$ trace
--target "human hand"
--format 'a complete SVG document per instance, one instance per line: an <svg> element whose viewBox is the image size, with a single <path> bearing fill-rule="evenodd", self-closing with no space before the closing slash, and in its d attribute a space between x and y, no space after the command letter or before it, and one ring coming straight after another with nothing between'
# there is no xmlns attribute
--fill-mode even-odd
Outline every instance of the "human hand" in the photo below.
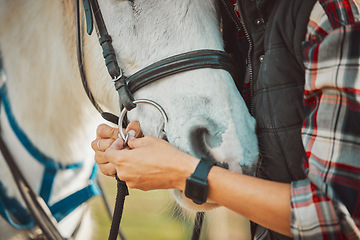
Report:
<svg viewBox="0 0 360 240"><path fill-rule="evenodd" d="M100 170L104 175L113 176L116 174L116 170L115 166L111 163L107 162L104 156L107 149L117 140L117 145L119 149L123 149L124 144L123 140L119 136L119 129L111 127L105 124L102 124L98 126L96 133L97 137L91 144L92 148L95 152L95 160L98 164ZM133 121L127 127L124 131L128 132L131 138L137 137L141 137L142 135L139 122Z"/></svg>
<svg viewBox="0 0 360 240"><path fill-rule="evenodd" d="M119 178L127 183L128 187L144 190L163 189L170 189L174 188L184 190L186 178L193 172L199 160L187 154L182 152L164 140L151 136L144 136L146 137L132 139L128 141L129 148L123 148L123 142L121 138L113 142L111 146L106 150L102 157L105 158L104 163L111 165L111 173L115 172L113 168L115 166L116 171Z"/></svg>

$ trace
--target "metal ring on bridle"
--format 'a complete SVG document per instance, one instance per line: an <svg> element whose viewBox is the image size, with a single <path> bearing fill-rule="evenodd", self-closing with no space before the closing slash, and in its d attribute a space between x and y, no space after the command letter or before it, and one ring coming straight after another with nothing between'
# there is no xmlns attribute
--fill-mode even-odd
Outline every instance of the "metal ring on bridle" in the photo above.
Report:
<svg viewBox="0 0 360 240"><path fill-rule="evenodd" d="M151 100L145 99L138 99L133 101L134 104L142 103L149 104L155 107L161 114L164 120L163 127L162 131L166 129L166 125L168 121L168 119L164 110L159 104ZM121 112L119 119L119 123L122 123L126 114L128 111L125 107ZM120 131L120 135L125 142L126 143L128 139L128 133L126 136L123 131Z"/></svg>

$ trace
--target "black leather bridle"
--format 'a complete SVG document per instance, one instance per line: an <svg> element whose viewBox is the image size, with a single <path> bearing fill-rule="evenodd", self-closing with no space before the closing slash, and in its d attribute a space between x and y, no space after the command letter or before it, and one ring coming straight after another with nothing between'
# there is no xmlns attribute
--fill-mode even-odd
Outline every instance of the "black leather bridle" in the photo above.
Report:
<svg viewBox="0 0 360 240"><path fill-rule="evenodd" d="M106 66L111 79L114 83L115 88L119 95L120 108L124 108L129 111L136 107L135 100L133 94L139 89L147 85L163 78L187 71L204 68L220 69L228 71L235 80L238 73L233 60L228 53L216 50L196 50L173 56L154 63L130 76L125 76L117 61L115 51L112 45L112 39L108 32L99 6L97 0L83 0L83 4L85 12L87 28L87 33L91 35L95 23L97 27L97 32L100 44L102 48ZM80 21L79 0L77 0L76 6L77 8L76 24L77 32L77 49L80 73L84 88L89 98L95 107L106 119L118 124L118 117L104 113L90 91L83 67L82 50L82 39ZM125 183L118 179L118 192L123 191L124 195L116 198L122 198L121 209L115 209L114 212L119 219L113 221L110 234L109 239L116 239L117 233L121 218L123 203L125 197L127 193L127 188ZM193 234L192 239L199 239L201 225L203 218L203 213L198 213Z"/></svg>
<svg viewBox="0 0 360 240"><path fill-rule="evenodd" d="M143 69L128 77L124 76L122 69L119 67L114 49L112 45L112 39L108 32L99 7L97 0L83 0L85 11L87 27L87 33L91 34L94 26L93 15L97 26L99 41L103 51L103 55L108 72L115 85L115 89L118 91L120 99L120 103L129 111L135 107L133 93L139 89L151 83L169 76L188 71L198 69L205 68L222 69L228 71L235 80L238 73L233 60L229 54L225 52L216 50L197 50L173 56L170 57L157 62ZM85 85L84 86L88 94L92 96L91 99L94 99L88 87L85 75L83 73ZM80 68L82 68L82 62L80 62ZM78 45L79 49L81 50L81 46Z"/></svg>

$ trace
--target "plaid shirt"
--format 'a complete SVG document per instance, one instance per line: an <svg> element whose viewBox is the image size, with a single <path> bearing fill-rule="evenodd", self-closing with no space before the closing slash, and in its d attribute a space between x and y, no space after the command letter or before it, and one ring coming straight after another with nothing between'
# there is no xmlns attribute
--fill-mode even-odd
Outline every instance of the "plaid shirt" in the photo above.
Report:
<svg viewBox="0 0 360 240"><path fill-rule="evenodd" d="M305 112L306 116L302 131L302 138L307 157L304 167L308 179L292 182L291 212L291 228L295 239L360 239L360 87L360 25L359 0L318 0L311 14L306 38L303 44L306 73L304 99Z"/></svg>
<svg viewBox="0 0 360 240"><path fill-rule="evenodd" d="M359 12L360 4L359 0L318 0L313 9L309 21L307 34L303 45L306 73L304 99L305 112L306 116L303 126L302 137L307 156L304 162L304 170L307 175L306 179L291 183L291 228L294 239L360 239L360 93L360 17ZM237 8L236 1L232 0L235 12Z"/></svg>

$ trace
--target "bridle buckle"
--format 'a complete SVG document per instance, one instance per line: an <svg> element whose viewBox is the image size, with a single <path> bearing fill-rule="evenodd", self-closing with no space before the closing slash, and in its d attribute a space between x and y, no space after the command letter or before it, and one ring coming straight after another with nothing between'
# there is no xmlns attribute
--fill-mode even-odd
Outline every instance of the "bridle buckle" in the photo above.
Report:
<svg viewBox="0 0 360 240"><path fill-rule="evenodd" d="M119 68L119 72L120 72L118 76L112 77L111 76L111 81L114 82L116 82L122 78L123 78L124 74L123 76L123 72L121 68Z"/></svg>

